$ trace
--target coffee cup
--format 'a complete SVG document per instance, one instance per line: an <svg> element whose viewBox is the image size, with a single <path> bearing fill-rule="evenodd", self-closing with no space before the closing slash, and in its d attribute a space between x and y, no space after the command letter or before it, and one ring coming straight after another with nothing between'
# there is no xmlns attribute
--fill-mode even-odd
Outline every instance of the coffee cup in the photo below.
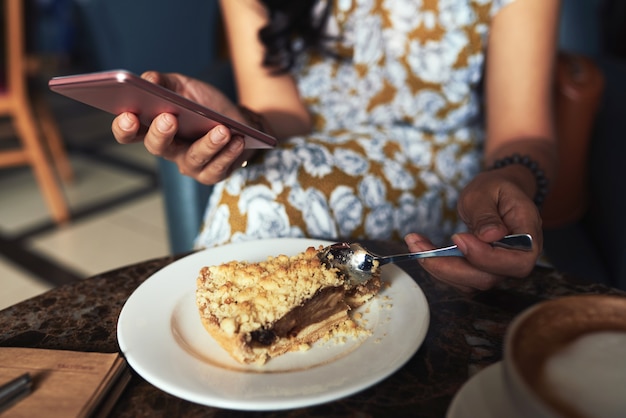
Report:
<svg viewBox="0 0 626 418"><path fill-rule="evenodd" d="M626 417L626 297L603 295L580 295L563 297L539 303L521 313L512 322L506 332L502 370L504 383L516 410L523 416L538 418L574 417L579 418L604 417Z"/></svg>

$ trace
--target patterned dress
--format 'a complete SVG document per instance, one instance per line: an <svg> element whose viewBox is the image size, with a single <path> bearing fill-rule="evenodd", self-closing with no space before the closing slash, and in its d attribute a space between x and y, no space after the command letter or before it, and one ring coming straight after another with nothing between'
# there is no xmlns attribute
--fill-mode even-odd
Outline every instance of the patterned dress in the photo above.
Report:
<svg viewBox="0 0 626 418"><path fill-rule="evenodd" d="M341 58L310 54L303 57L294 72L301 95L314 117L315 127L313 134L289 138L273 150L266 151L245 168L238 170L214 188L196 244L200 248L240 241L279 237L310 237L328 239L399 239L411 231L426 234L436 243L442 243L465 226L457 217L456 204L460 191L480 169L482 144L484 139L480 87L485 59L485 48L491 19L509 0L335 0L327 30L333 37L329 47Z"/></svg>

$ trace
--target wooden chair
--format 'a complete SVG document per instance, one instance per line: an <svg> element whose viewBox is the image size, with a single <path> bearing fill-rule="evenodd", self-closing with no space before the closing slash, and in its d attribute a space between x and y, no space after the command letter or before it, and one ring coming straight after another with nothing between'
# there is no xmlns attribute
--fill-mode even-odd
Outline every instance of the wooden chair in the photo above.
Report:
<svg viewBox="0 0 626 418"><path fill-rule="evenodd" d="M3 0L5 41L4 49L5 67L4 87L0 92L0 116L10 116L21 147L0 150L0 168L21 165L31 165L37 182L54 221L62 224L70 219L70 213L58 177L68 181L72 179L73 172L65 151L59 130L50 110L42 99L33 99L28 90L28 77L33 73L36 61L29 58L26 53L24 23L23 0Z"/></svg>

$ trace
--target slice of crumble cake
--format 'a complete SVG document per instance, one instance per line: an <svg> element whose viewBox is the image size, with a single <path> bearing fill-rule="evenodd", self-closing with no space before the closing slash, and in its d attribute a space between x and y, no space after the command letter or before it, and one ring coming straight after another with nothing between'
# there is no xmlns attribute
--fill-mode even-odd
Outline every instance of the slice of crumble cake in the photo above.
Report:
<svg viewBox="0 0 626 418"><path fill-rule="evenodd" d="M268 359L290 351L300 350L327 335L341 324L349 320L349 310L360 306L379 292L381 283L379 274L363 284L356 284L346 279L337 269L326 267L317 256L320 248L309 247L305 251L294 256L279 255L257 263L233 261L218 265L203 267L197 280L196 301L204 327L231 356L241 363L264 364Z"/></svg>

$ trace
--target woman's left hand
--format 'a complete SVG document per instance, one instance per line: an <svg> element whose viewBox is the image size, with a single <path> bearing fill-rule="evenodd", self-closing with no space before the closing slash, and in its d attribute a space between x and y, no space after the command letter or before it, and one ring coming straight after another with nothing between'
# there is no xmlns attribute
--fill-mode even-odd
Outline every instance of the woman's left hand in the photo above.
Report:
<svg viewBox="0 0 626 418"><path fill-rule="evenodd" d="M432 276L463 290L485 290L492 287L505 277L525 278L533 269L542 251L543 238L540 213L534 202L507 173L517 170L528 170L523 166L511 167L481 172L463 191L459 200L458 209L461 219L467 224L469 232L456 234L451 238L464 254L465 258L429 258L418 261ZM507 234L526 233L533 237L533 248L531 252L512 250L494 247L489 244L502 238ZM428 250L436 248L427 238L416 233L406 235L405 240L411 252Z"/></svg>

